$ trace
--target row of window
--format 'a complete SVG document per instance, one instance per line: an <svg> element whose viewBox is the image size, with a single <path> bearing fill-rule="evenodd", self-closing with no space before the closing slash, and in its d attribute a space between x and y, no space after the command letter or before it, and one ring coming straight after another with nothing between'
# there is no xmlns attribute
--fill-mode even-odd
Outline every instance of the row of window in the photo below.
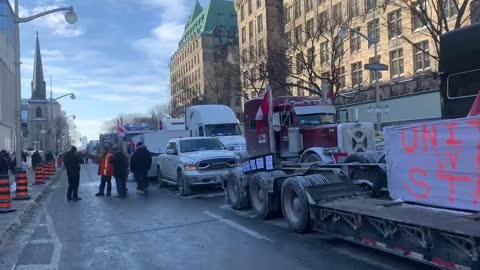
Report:
<svg viewBox="0 0 480 270"><path fill-rule="evenodd" d="M253 0L247 0L246 3L248 15L251 15L253 11ZM245 4L242 4L240 7L240 17L241 21L244 21L245 19ZM255 0L256 4L256 7L258 10L261 6L262 8L263 2L265 0Z"/></svg>
<svg viewBox="0 0 480 270"><path fill-rule="evenodd" d="M172 61L172 68L174 68L177 66L189 57L195 50L199 48L199 44L198 40L196 40L192 42L187 46L183 47L181 51L174 54Z"/></svg>
<svg viewBox="0 0 480 270"><path fill-rule="evenodd" d="M256 62L257 58L263 58L265 55L265 48L264 41L265 40L261 39L257 41L257 46L251 45L247 51L247 49L243 49L241 55L242 64L246 64L250 62Z"/></svg>
<svg viewBox="0 0 480 270"><path fill-rule="evenodd" d="M263 24L263 15L261 14L257 16L256 21L256 25L257 33L261 33L264 29ZM254 26L254 20L250 20L248 24L248 31L249 35L248 36L249 40L255 39L254 38L255 31ZM247 31L246 26L243 26L241 30L241 43L244 44L247 40Z"/></svg>
<svg viewBox="0 0 480 270"><path fill-rule="evenodd" d="M193 69L200 63L200 55L198 54L196 54L192 59L187 62L176 72L171 76L172 82L174 82L180 79L190 72Z"/></svg>
<svg viewBox="0 0 480 270"><path fill-rule="evenodd" d="M194 83L197 83L201 78L200 73L200 69L197 70L193 72L195 73L189 74L178 82L173 82L172 85L172 91L174 95L177 91L182 89Z"/></svg>

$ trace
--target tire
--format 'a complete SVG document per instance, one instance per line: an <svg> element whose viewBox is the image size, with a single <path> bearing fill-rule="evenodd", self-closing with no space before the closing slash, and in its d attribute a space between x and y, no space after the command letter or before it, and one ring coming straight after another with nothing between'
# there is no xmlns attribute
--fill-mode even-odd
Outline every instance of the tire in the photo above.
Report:
<svg viewBox="0 0 480 270"><path fill-rule="evenodd" d="M308 163L321 162L322 160L319 155L314 153L309 153L311 154L308 154L303 158L301 162L304 163Z"/></svg>
<svg viewBox="0 0 480 270"><path fill-rule="evenodd" d="M226 186L228 202L232 207L232 208L236 210L240 210L247 207L249 198L246 196L242 196L242 191L237 179L230 175L227 180L227 188Z"/></svg>
<svg viewBox="0 0 480 270"><path fill-rule="evenodd" d="M371 193L372 197L377 197L382 195L382 189L387 187L387 176L385 171L379 167L375 166L376 167L369 167L363 168L355 167L350 169L350 179L353 181L362 180L362 182ZM374 163L375 161L366 154L357 153L349 156L345 159L344 163L351 163L355 162L368 164L369 163ZM382 160L385 161L385 159Z"/></svg>
<svg viewBox="0 0 480 270"><path fill-rule="evenodd" d="M318 174L314 175L291 177L286 179L282 186L281 195L281 204L284 217L288 224L290 229L298 233L305 233L311 230L309 209L309 205L305 188L309 186L324 184L328 184L330 182L323 175Z"/></svg>
<svg viewBox="0 0 480 270"><path fill-rule="evenodd" d="M159 166L157 166L157 180L159 183L159 188L165 188L169 185L164 181L163 180L163 176Z"/></svg>
<svg viewBox="0 0 480 270"><path fill-rule="evenodd" d="M280 213L280 202L278 197L268 191L267 181L273 181L273 177L280 177L286 174L282 171L275 171L270 173L266 172L262 172L254 174L250 182L249 188L250 202L253 210L255 211L257 218L265 220L271 218Z"/></svg>
<svg viewBox="0 0 480 270"><path fill-rule="evenodd" d="M180 171L177 176L177 185L180 196L188 196L192 194L190 185L189 184L186 180L182 172Z"/></svg>

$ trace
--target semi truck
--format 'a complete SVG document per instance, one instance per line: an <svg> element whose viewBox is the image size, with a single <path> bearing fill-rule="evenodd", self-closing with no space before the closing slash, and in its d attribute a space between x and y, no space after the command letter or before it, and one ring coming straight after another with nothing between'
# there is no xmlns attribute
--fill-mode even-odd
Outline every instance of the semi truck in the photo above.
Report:
<svg viewBox="0 0 480 270"><path fill-rule="evenodd" d="M282 133L282 128L275 127L275 115L268 123L270 129L275 129L272 144L265 143L263 152L258 152L255 140L265 142L265 136L255 135L251 130L246 132L248 157L240 168L233 169L223 180L227 200L235 210L240 210L251 206L259 219L266 219L282 214L292 232L305 233L313 229L349 241L443 269L480 269L480 209L478 202L480 195L480 151L478 153L480 117L464 118L468 113L480 86L480 76L475 76L480 68L480 62L476 60L480 38L480 23L449 32L441 37L441 48L439 72L442 84L441 89L443 120L432 122L385 128L386 156L371 151L351 154L352 161L347 156L343 163L327 162L335 159L334 153L342 150L329 151L341 142L351 142L350 147L359 145L352 135L358 132L353 128L349 136L339 136L341 128L323 126L323 135L337 133L337 141L331 141L332 136L326 136L315 144L324 143L323 151L310 151L318 156L310 159L305 149L293 157L300 162L285 162L290 158L282 154L282 149L299 150L311 143L308 131L304 132L298 127L291 127ZM388 179L389 196L374 198L354 184L354 179L375 182L378 177ZM245 106L246 120L252 120L253 112L260 103L247 102ZM286 133L294 135L283 140ZM273 113L279 112L275 104ZM301 138L291 143L291 138Z"/></svg>

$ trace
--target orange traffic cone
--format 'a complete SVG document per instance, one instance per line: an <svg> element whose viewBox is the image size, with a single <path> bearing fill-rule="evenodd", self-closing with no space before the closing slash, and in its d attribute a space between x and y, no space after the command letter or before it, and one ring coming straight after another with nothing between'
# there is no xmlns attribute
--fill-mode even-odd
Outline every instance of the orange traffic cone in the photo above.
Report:
<svg viewBox="0 0 480 270"><path fill-rule="evenodd" d="M44 184L46 183L42 180L44 179L43 174L43 166L39 164L39 165L36 166L35 171L35 180L34 185Z"/></svg>
<svg viewBox="0 0 480 270"><path fill-rule="evenodd" d="M31 199L31 198L28 193L28 181L27 174L26 170L22 168L23 169L18 169L16 173L16 194L13 200L27 200Z"/></svg>
<svg viewBox="0 0 480 270"><path fill-rule="evenodd" d="M42 172L43 178L42 180L44 181L49 180L50 174L49 176L48 164L49 163L45 162L43 163L42 164Z"/></svg>
<svg viewBox="0 0 480 270"><path fill-rule="evenodd" d="M11 202L10 187L9 178L8 174L0 174L0 213L6 213L13 212L17 209L12 208L11 206Z"/></svg>

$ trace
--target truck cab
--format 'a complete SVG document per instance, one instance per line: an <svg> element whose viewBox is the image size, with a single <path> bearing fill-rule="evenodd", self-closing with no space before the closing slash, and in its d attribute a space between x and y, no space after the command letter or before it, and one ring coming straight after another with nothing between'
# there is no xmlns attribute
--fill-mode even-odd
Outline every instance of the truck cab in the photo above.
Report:
<svg viewBox="0 0 480 270"><path fill-rule="evenodd" d="M274 97L273 102L273 124L275 144L275 151L280 159L304 162L322 161L326 163L335 163L350 153L371 151L375 150L375 135L373 123L338 123L336 110L334 106L323 100L313 97ZM245 102L245 133L247 142L247 151L250 156L264 155L272 152L270 149L268 123L264 123L262 130L257 130L255 117L261 102L260 98Z"/></svg>

